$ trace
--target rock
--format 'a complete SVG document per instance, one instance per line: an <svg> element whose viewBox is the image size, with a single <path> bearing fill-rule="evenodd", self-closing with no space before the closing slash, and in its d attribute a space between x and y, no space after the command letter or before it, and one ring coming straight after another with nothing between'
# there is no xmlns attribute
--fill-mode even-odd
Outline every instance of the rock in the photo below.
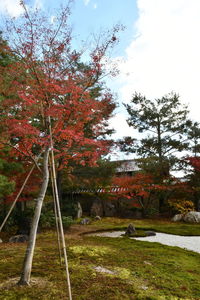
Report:
<svg viewBox="0 0 200 300"><path fill-rule="evenodd" d="M117 215L117 211L114 204L110 202L106 202L104 208L105 216L108 217L113 217Z"/></svg>
<svg viewBox="0 0 200 300"><path fill-rule="evenodd" d="M2 239L0 239L0 243L3 243Z"/></svg>
<svg viewBox="0 0 200 300"><path fill-rule="evenodd" d="M95 199L92 205L90 212L91 216L103 216L103 207L102 203L99 199Z"/></svg>
<svg viewBox="0 0 200 300"><path fill-rule="evenodd" d="M184 221L188 223L200 223L200 212L192 211L191 211L187 213L183 218Z"/></svg>
<svg viewBox="0 0 200 300"><path fill-rule="evenodd" d="M129 224L126 230L125 235L130 236L135 234L136 232L136 230L133 224Z"/></svg>
<svg viewBox="0 0 200 300"><path fill-rule="evenodd" d="M172 219L173 222L178 222L182 220L183 219L183 215L181 214L176 214Z"/></svg>
<svg viewBox="0 0 200 300"><path fill-rule="evenodd" d="M97 271L97 272L110 274L113 275L117 273L106 268L99 266L96 267L93 268Z"/></svg>
<svg viewBox="0 0 200 300"><path fill-rule="evenodd" d="M153 264L147 261L144 261L144 264L148 265L152 265Z"/></svg>
<svg viewBox="0 0 200 300"><path fill-rule="evenodd" d="M100 221L101 219L101 217L100 216L96 216L95 215L94 220Z"/></svg>
<svg viewBox="0 0 200 300"><path fill-rule="evenodd" d="M80 202L77 202L77 213L76 218L78 219L82 217L82 212L83 214L82 209Z"/></svg>
<svg viewBox="0 0 200 300"><path fill-rule="evenodd" d="M86 225L90 224L90 219L86 218L85 218L81 220L80 223L82 225Z"/></svg>
<svg viewBox="0 0 200 300"><path fill-rule="evenodd" d="M28 241L28 235L14 235L16 236L12 236L9 240L10 243L20 243Z"/></svg>
<svg viewBox="0 0 200 300"><path fill-rule="evenodd" d="M145 231L146 236L156 236L156 232L152 231Z"/></svg>

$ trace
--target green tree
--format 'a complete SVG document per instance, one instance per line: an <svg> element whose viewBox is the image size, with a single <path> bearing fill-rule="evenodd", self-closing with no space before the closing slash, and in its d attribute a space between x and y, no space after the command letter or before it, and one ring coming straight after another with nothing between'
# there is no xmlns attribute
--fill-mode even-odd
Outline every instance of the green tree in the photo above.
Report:
<svg viewBox="0 0 200 300"><path fill-rule="evenodd" d="M189 150L190 150L192 156L196 157L199 156L200 150L200 124L197 122L191 122L188 132L187 136L190 144Z"/></svg>
<svg viewBox="0 0 200 300"><path fill-rule="evenodd" d="M191 122L188 119L188 113L187 106L181 104L178 95L174 93L171 93L159 99L150 100L140 94L135 93L131 101L131 104L125 104L129 117L127 121L128 125L139 131L139 133L143 133L142 139L138 140L127 137L120 141L121 149L126 152L139 154L138 155L143 158L152 158L151 164L153 164L155 169L156 169L161 181L168 176L170 171L177 161L176 153L188 149L188 141L185 135Z"/></svg>

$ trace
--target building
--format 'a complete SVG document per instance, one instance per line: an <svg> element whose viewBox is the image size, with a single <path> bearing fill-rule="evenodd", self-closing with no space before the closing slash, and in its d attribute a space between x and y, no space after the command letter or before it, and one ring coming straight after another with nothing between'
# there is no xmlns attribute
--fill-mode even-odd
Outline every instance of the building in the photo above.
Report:
<svg viewBox="0 0 200 300"><path fill-rule="evenodd" d="M116 171L116 175L120 177L123 176L133 176L135 172L139 171L140 169L138 165L136 160L134 159L130 159L128 160L121 160L115 161L117 165Z"/></svg>

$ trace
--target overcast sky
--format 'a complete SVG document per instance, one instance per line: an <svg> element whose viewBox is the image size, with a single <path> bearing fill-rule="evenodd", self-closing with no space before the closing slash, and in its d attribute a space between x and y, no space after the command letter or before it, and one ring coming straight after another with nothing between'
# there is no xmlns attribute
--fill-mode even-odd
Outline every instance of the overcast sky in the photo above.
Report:
<svg viewBox="0 0 200 300"><path fill-rule="evenodd" d="M118 22L120 22L126 26L126 30L121 34L121 42L114 52L114 56L120 59L119 68L122 74L112 82L111 88L119 94L119 102L129 102L133 93L137 91L151 98L159 97L172 91L180 94L180 98L182 102L188 104L191 111L191 116L195 121L200 121L199 113L200 101L200 36L199 32L200 28L200 0L87 0L76 0L72 10L72 22L75 33L81 39L85 39L90 33L103 28L107 28ZM131 131L126 124L124 112L119 107L116 117L111 121L117 132L118 137L130 134ZM2 14L8 13L12 16L18 16L21 11L18 0L0 0L0 10ZM66 3L66 0L26 0L27 5L31 5L40 7L45 10L50 9L61 3Z"/></svg>

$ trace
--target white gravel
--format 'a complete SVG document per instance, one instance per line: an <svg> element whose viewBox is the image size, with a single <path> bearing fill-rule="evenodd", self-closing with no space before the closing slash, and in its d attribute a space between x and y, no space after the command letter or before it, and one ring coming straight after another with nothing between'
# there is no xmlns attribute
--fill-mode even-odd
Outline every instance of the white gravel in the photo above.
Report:
<svg viewBox="0 0 200 300"><path fill-rule="evenodd" d="M156 236L145 237L141 238L134 238L134 239L142 241L154 242L158 242L158 243L170 246L175 246L180 247L185 249L194 251L195 252L200 253L200 236L184 236L174 235L162 233L156 233Z"/></svg>
<svg viewBox="0 0 200 300"><path fill-rule="evenodd" d="M200 236L184 236L174 235L162 233L156 233L156 236L133 238L131 239L141 240L139 241L157 242L164 245L181 247L182 248L193 251L199 253L200 253ZM122 234L124 234L124 231L116 231L112 232L105 232L94 234L92 235L106 237L111 237L115 238L117 237L121 237Z"/></svg>

